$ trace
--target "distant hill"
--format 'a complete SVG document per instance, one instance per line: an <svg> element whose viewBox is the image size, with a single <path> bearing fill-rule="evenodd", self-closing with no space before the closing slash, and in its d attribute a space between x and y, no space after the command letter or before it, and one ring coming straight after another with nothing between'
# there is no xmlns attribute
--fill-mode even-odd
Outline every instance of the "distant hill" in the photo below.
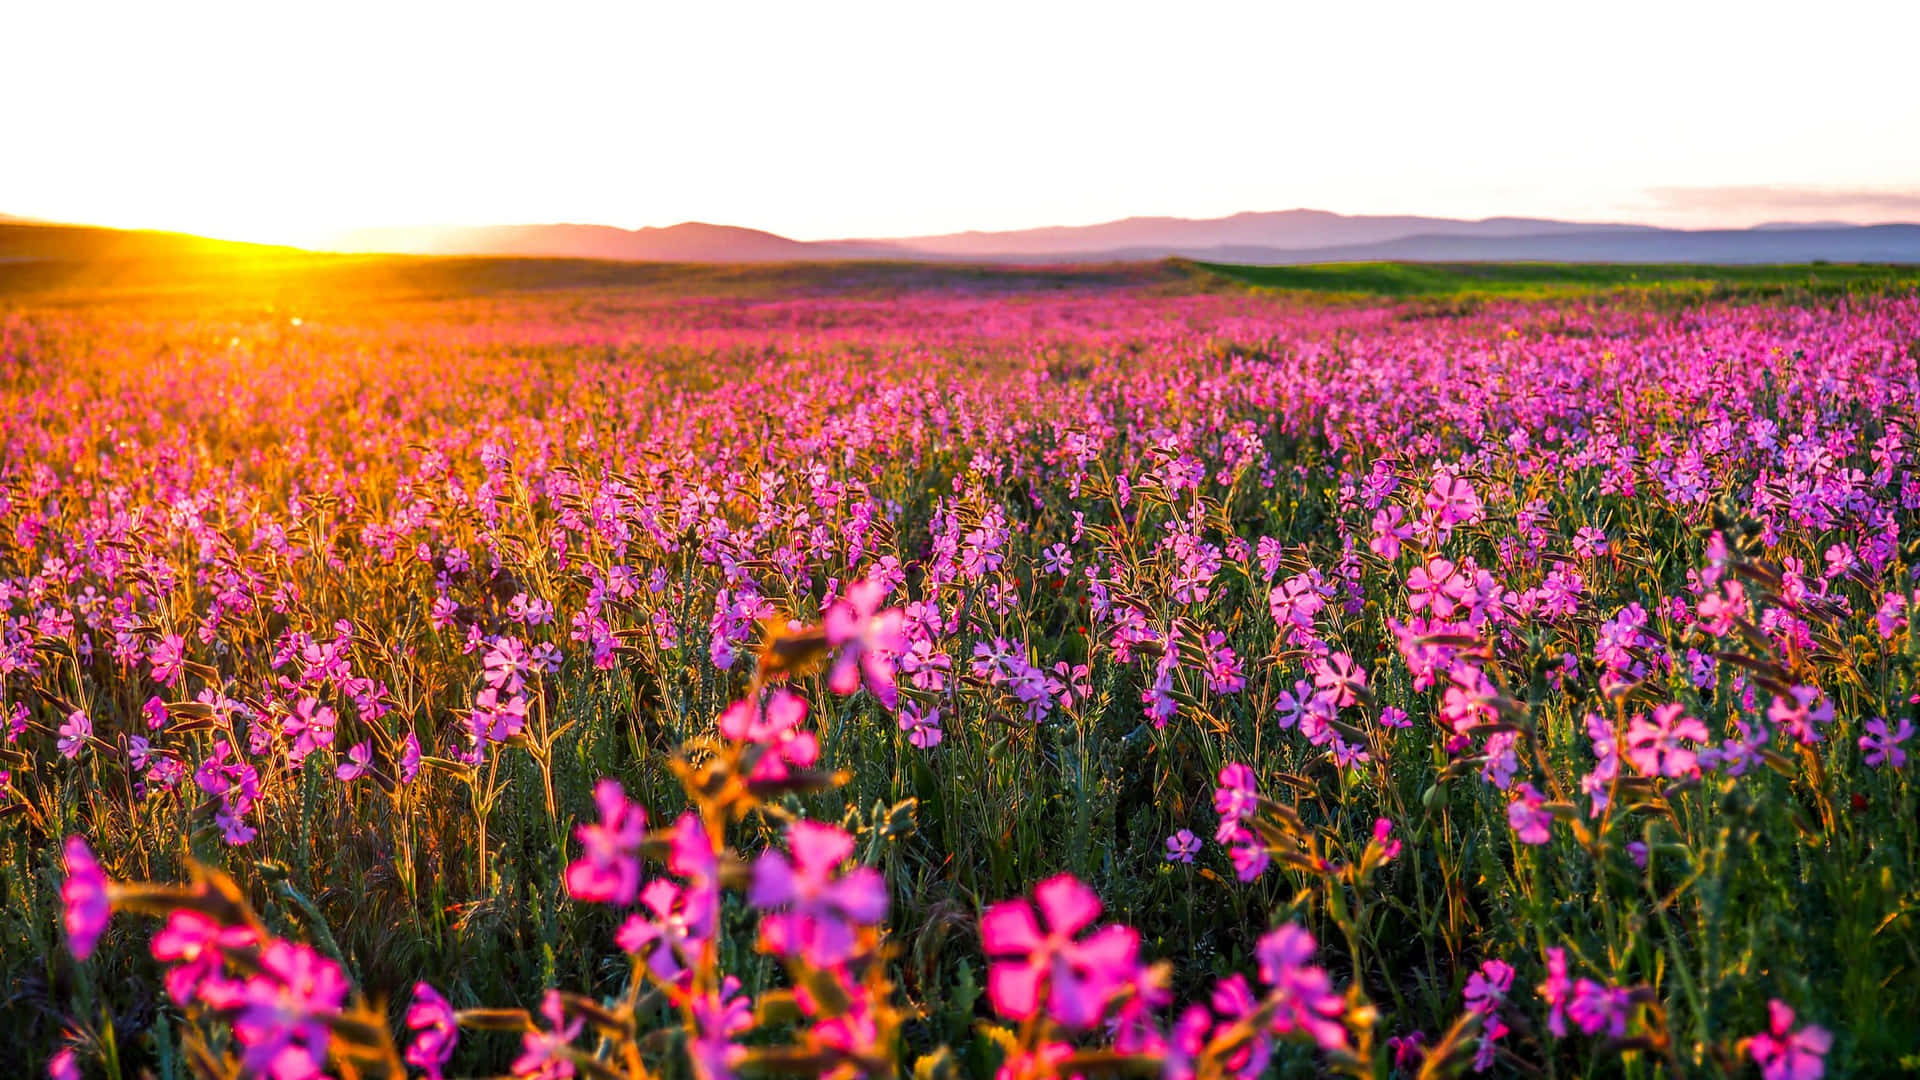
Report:
<svg viewBox="0 0 1920 1080"><path fill-rule="evenodd" d="M808 243L749 228L690 222L667 227L628 230L610 226L577 224L463 227L415 227L360 230L349 235L340 247L346 251L450 255L510 255L610 259L626 261L768 262L848 258L903 258L900 248L883 242Z"/></svg>
<svg viewBox="0 0 1920 1080"><path fill-rule="evenodd" d="M1210 262L1273 266L1346 262L1417 262L1722 263L1879 262L1920 264L1920 224L1861 225L1779 222L1736 230L1676 230L1643 225L1503 217L1475 221L1413 216L1350 216L1306 209L1204 219L1140 217L1094 225L887 239L800 241L755 229L695 222L631 230L601 225L434 226L361 230L335 248L343 253L591 259L630 262L740 264L863 260L1033 265L1148 261L1172 257ZM150 253L288 253L294 249L232 244L179 234L0 222L0 260L136 257Z"/></svg>

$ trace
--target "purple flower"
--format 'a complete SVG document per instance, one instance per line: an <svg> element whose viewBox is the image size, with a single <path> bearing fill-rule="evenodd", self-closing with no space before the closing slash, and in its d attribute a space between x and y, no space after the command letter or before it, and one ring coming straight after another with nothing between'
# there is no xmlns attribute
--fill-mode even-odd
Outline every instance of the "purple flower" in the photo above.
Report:
<svg viewBox="0 0 1920 1080"><path fill-rule="evenodd" d="M817 966L832 966L850 957L856 942L855 927L876 924L884 919L887 906L886 884L877 870L862 865L838 875L838 868L853 853L854 837L836 826L803 820L794 823L787 832L792 859L773 850L756 860L748 901L757 908L776 912L762 921L762 935L774 951L784 955L803 955Z"/></svg>
<svg viewBox="0 0 1920 1080"><path fill-rule="evenodd" d="M704 894L688 890L669 880L662 878L650 882L640 893L640 902L653 916L631 915L617 932L616 941L625 952L646 957L649 968L657 978L670 982L678 979L685 969L682 960L713 933L713 913L704 900Z"/></svg>
<svg viewBox="0 0 1920 1080"><path fill-rule="evenodd" d="M1709 737L1706 727L1697 719L1684 715L1683 705L1670 703L1656 708L1650 718L1643 715L1634 717L1628 728L1626 757L1641 775L1677 778L1699 776L1700 768L1695 751L1681 744L1684 738L1703 744Z"/></svg>
<svg viewBox="0 0 1920 1080"><path fill-rule="evenodd" d="M68 716L66 720L58 729L57 749L66 758L70 760L77 758L79 754L93 734L92 720L84 710L74 709Z"/></svg>
<svg viewBox="0 0 1920 1080"><path fill-rule="evenodd" d="M1182 829L1166 838L1165 845L1167 850L1166 861L1191 864L1201 847L1201 841L1190 830Z"/></svg>
<svg viewBox="0 0 1920 1080"><path fill-rule="evenodd" d="M347 753L348 761L336 767L336 777L343 781L352 781L366 774L371 767L371 742L363 740L350 748Z"/></svg>
<svg viewBox="0 0 1920 1080"><path fill-rule="evenodd" d="M818 758L818 744L815 734L798 727L807 717L808 707L804 699L785 690L776 690L767 699L763 710L748 700L736 701L723 711L717 722L722 735L736 742L753 743L765 748L755 762L749 778L756 781L776 781L786 779L790 774L789 766L803 769L811 767Z"/></svg>
<svg viewBox="0 0 1920 1080"><path fill-rule="evenodd" d="M1878 718L1868 720L1864 726L1867 733L1859 737L1858 745L1865 752L1863 760L1869 767L1878 768L1884 765L1897 769L1904 765L1907 753L1900 747L1914 735L1914 725L1910 719L1901 717L1896 730L1890 730L1886 720Z"/></svg>
<svg viewBox="0 0 1920 1080"><path fill-rule="evenodd" d="M568 1023L558 991L548 990L539 1010L548 1023L547 1029L529 1031L522 1034L522 1053L510 1064L513 1076L527 1080L565 1080L575 1075L575 1066L571 1058L571 1045L584 1028L584 1021L578 1017Z"/></svg>
<svg viewBox="0 0 1920 1080"><path fill-rule="evenodd" d="M1509 804L1507 813L1509 825L1521 842L1531 845L1543 845L1549 842L1552 815L1543 809L1544 797L1529 783L1522 783L1516 786L1516 796Z"/></svg>

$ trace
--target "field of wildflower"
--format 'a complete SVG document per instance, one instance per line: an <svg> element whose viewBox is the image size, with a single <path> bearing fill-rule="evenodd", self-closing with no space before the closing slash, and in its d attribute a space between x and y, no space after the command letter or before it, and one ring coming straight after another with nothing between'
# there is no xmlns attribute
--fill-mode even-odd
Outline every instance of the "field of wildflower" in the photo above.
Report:
<svg viewBox="0 0 1920 1080"><path fill-rule="evenodd" d="M735 1077L1757 1076L1789 1080L1920 1071L1920 809L1913 778L1920 542L1920 297L1908 294L1739 301L1608 296L1418 308L1033 274L1022 280L687 295L618 287L209 301L166 291L0 303L0 1072L60 1077Z"/></svg>

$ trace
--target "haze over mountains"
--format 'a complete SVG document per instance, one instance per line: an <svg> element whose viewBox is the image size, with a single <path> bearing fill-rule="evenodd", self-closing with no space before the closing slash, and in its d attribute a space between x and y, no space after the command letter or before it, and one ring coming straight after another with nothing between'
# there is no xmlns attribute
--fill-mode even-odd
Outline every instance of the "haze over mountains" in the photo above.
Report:
<svg viewBox="0 0 1920 1080"><path fill-rule="evenodd" d="M423 254L576 257L644 261L753 262L868 258L991 262L1101 262L1181 257L1223 262L1282 264L1354 261L1463 261L1530 260L1606 262L1778 262L1810 260L1920 262L1920 224L1856 225L1829 222L1776 222L1745 229L1690 231L1644 225L1504 217L1474 220L1413 216L1353 216L1301 209L1242 213L1215 219L1136 217L1101 224L895 238L798 241L760 230L692 222L663 228L628 230L598 224L370 229L348 235L342 250Z"/></svg>
<svg viewBox="0 0 1920 1080"><path fill-rule="evenodd" d="M1609 263L1700 263L1879 262L1920 264L1920 224L1855 225L1838 222L1772 222L1744 229L1680 230L1639 224L1578 222L1510 217L1469 220L1414 216L1350 216L1307 209L1204 218L1136 217L1096 225L956 233L918 237L799 241L761 230L693 222L661 228L624 229L601 225L434 226L359 230L327 248L347 253L566 258L679 263L768 263L857 260L1030 264L1106 263L1155 260L1175 256L1209 262L1278 265L1372 261L1429 262L1539 261ZM0 258L13 262L131 256L176 250L196 251L222 242L175 234L63 226L0 214Z"/></svg>

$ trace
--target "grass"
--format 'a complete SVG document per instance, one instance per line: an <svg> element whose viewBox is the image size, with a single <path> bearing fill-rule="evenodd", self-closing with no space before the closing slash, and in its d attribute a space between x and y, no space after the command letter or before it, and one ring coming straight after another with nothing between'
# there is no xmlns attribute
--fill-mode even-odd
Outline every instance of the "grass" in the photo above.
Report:
<svg viewBox="0 0 1920 1080"><path fill-rule="evenodd" d="M1195 262L1187 263L1196 275L1235 285L1315 296L1404 299L1465 298L1490 299L1545 299L1592 295L1651 293L1710 298L1740 298L1887 294L1920 290L1920 266L1884 264L1823 264L1738 265L1541 263L1529 262L1446 263L1368 262L1281 266L1254 266Z"/></svg>

